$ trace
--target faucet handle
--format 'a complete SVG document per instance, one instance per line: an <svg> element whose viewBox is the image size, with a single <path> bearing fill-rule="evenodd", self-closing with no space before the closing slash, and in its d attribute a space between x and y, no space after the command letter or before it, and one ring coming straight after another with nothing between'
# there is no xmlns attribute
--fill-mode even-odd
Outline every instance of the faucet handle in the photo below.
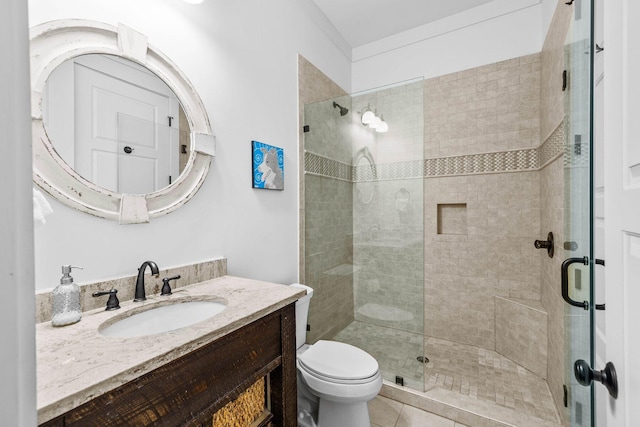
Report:
<svg viewBox="0 0 640 427"><path fill-rule="evenodd" d="M92 294L93 297L97 297L105 295L109 295L109 299L108 299L105 311L115 310L120 308L119 301L116 295L118 291L114 288L109 291L97 291Z"/></svg>
<svg viewBox="0 0 640 427"><path fill-rule="evenodd" d="M161 295L171 295L172 293L169 281L179 279L181 278L180 274L175 276L170 278L166 277L162 279L163 283L163 286L161 290Z"/></svg>

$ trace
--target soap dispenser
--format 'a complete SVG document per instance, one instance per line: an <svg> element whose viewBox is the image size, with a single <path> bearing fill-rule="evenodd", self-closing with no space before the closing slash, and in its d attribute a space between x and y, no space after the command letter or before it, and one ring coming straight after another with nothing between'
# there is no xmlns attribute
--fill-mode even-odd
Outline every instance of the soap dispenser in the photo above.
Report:
<svg viewBox="0 0 640 427"><path fill-rule="evenodd" d="M53 326L63 326L72 324L80 321L82 314L80 300L80 287L74 283L72 276L70 275L72 267L82 269L82 267L73 267L70 265L62 265L62 272L63 275L58 286L53 290L52 297L52 319L51 321Z"/></svg>

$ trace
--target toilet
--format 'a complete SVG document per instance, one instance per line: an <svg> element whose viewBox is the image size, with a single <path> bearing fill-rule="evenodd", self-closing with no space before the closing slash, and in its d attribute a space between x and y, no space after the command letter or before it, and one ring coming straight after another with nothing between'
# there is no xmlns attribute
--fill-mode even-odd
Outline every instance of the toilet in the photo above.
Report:
<svg viewBox="0 0 640 427"><path fill-rule="evenodd" d="M352 345L333 341L321 340L312 345L305 344L308 312L310 300L313 294L313 288L300 284L294 284L290 286L306 290L307 294L298 300L295 305L297 358L298 420L299 427L371 427L367 403L378 394L382 386L382 378L377 361L368 353Z"/></svg>

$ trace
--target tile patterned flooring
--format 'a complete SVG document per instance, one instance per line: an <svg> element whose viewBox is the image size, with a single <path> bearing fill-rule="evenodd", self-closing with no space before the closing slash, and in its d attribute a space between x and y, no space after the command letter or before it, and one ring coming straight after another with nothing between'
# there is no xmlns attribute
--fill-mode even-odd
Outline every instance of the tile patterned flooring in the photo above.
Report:
<svg viewBox="0 0 640 427"><path fill-rule="evenodd" d="M423 337L417 334L356 321L349 325L335 336L335 340L349 343L364 349L377 359L383 371L383 375L386 380L395 382L395 375L403 375L405 386L419 391L432 389L438 387L535 417L553 422L559 419L546 381L503 356L493 351L439 339L427 337L425 344L425 355L430 359L426 366L418 361L416 356L421 355Z"/></svg>
<svg viewBox="0 0 640 427"><path fill-rule="evenodd" d="M411 427L418 426L441 427L469 427L465 425L431 413L384 397L378 396L369 403L369 413L372 427Z"/></svg>

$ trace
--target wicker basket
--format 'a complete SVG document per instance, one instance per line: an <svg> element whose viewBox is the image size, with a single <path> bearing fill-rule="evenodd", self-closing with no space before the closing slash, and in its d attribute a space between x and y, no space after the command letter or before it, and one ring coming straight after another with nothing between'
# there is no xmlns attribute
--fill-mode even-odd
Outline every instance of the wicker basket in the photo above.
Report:
<svg viewBox="0 0 640 427"><path fill-rule="evenodd" d="M235 400L230 402L213 415L212 427L248 427L264 412L265 406L265 379L261 378L251 386Z"/></svg>

